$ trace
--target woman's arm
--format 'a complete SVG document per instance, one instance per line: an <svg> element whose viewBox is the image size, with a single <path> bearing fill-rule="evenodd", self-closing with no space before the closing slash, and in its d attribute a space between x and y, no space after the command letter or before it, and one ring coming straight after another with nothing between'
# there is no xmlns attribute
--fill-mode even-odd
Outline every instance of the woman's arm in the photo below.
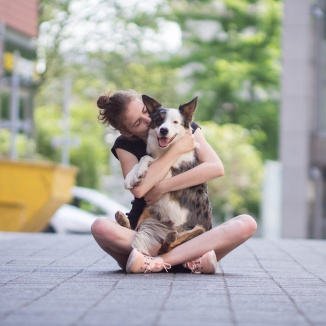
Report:
<svg viewBox="0 0 326 326"><path fill-rule="evenodd" d="M189 133L176 143L168 150L158 159L153 162L149 167L144 179L141 184L134 187L131 191L134 196L138 198L142 197L162 179L164 178L174 163L181 154L191 151L195 147L194 143L195 143L194 137ZM138 162L137 158L134 155L127 151L122 149L116 149L117 155L120 161L121 167L124 178Z"/></svg>
<svg viewBox="0 0 326 326"><path fill-rule="evenodd" d="M164 193L183 189L206 182L213 179L224 175L224 167L219 157L206 140L201 129L198 127L194 134L196 142L200 144L197 149L198 159L202 163L192 169L178 175L168 178L162 180L153 188L149 192L145 194L145 199L148 205L150 205L159 199Z"/></svg>

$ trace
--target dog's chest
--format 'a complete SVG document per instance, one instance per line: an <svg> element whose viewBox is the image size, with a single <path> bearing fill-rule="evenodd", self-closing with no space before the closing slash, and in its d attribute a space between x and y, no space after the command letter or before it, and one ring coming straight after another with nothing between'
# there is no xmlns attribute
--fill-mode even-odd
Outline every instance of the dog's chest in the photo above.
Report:
<svg viewBox="0 0 326 326"><path fill-rule="evenodd" d="M170 192L162 196L158 201L151 205L150 209L153 214L156 215L156 218L164 222L172 221L175 226L181 225L187 222L187 217L190 211L186 208L181 206L179 202L171 199Z"/></svg>
<svg viewBox="0 0 326 326"><path fill-rule="evenodd" d="M180 156L175 162L172 167L172 170L176 172L173 173L173 175L179 174L187 170L189 170L198 164L197 161L197 157L195 151L191 151Z"/></svg>
<svg viewBox="0 0 326 326"><path fill-rule="evenodd" d="M157 215L157 218L163 221L173 221L175 226L181 225L187 222L187 220L189 213L189 206L181 205L180 201L175 197L173 192L164 194L158 201L151 206L151 209L154 214ZM171 177L189 170L198 164L195 151L184 154L177 160L169 171L165 178L169 178Z"/></svg>

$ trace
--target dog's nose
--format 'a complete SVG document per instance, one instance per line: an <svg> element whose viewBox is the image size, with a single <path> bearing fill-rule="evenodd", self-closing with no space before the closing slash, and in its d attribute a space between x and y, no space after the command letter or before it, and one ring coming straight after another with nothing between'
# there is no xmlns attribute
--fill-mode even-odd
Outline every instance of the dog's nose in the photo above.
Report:
<svg viewBox="0 0 326 326"><path fill-rule="evenodd" d="M164 136L166 136L169 130L166 128L162 127L161 129L160 127L160 134Z"/></svg>

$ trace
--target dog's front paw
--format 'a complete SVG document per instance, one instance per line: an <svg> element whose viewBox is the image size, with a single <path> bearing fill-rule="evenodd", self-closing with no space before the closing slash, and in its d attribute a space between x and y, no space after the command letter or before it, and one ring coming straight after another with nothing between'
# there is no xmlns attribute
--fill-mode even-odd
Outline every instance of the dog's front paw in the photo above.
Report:
<svg viewBox="0 0 326 326"><path fill-rule="evenodd" d="M128 174L124 181L125 190L126 189L130 190L141 183L142 179L140 179L135 175Z"/></svg>
<svg viewBox="0 0 326 326"><path fill-rule="evenodd" d="M124 183L125 188L130 190L131 189L140 183L142 181L137 179L137 172L139 168L139 164L138 162L127 175L125 178Z"/></svg>
<svg viewBox="0 0 326 326"><path fill-rule="evenodd" d="M153 158L148 155L147 155L143 157L142 157L139 163L136 164L133 168L127 175L125 179L124 184L126 189L131 189L136 186L140 184L143 180L147 172L148 168L148 167L154 160Z"/></svg>
<svg viewBox="0 0 326 326"><path fill-rule="evenodd" d="M143 157L142 157L139 163L139 166L135 174L135 180L140 180L139 184L143 179L144 179L150 165L154 160L151 156L147 155Z"/></svg>
<svg viewBox="0 0 326 326"><path fill-rule="evenodd" d="M130 222L126 215L122 212L121 211L117 211L115 215L115 218L116 220L121 226L131 229Z"/></svg>

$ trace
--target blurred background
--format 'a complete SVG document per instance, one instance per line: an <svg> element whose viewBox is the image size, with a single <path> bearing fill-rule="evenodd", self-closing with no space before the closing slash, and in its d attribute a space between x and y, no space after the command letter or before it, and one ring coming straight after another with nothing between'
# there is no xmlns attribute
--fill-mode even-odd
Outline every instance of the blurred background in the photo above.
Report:
<svg viewBox="0 0 326 326"><path fill-rule="evenodd" d="M97 121L96 99L109 90L132 89L158 99L167 107L176 107L198 95L200 100L194 121L200 124L208 141L221 157L225 167L225 177L208 182L216 225L240 213L253 214L260 226L257 235L269 238L287 237L296 238L326 238L325 169L326 165L325 32L325 18L326 0L204 0L200 1L138 0L121 1L107 0L0 0L0 231L40 231L89 233L91 221L100 216L110 216L118 208L128 211L132 197L124 188L119 163L111 154L110 149L118 134Z"/></svg>

